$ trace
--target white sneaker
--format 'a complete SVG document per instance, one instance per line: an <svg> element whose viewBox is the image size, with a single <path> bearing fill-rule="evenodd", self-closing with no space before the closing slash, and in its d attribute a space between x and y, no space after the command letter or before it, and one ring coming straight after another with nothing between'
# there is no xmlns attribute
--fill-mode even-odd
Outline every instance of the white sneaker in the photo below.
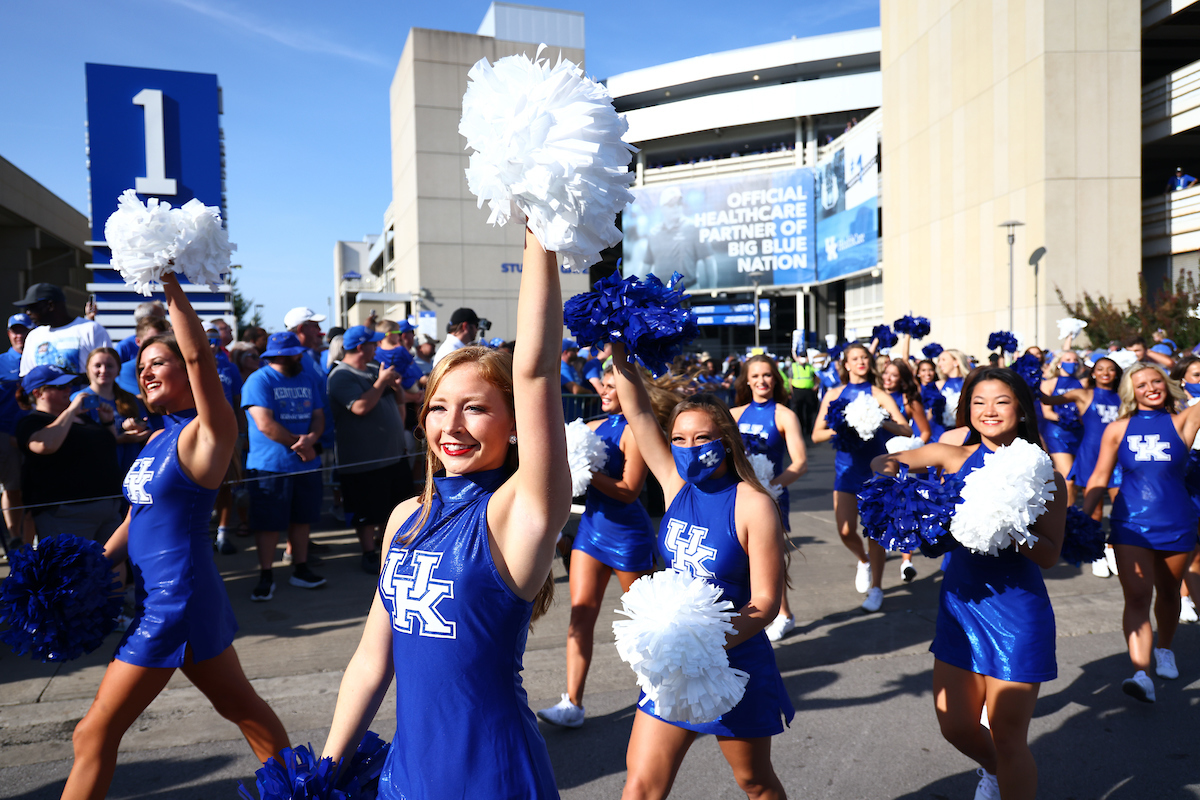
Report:
<svg viewBox="0 0 1200 800"><path fill-rule="evenodd" d="M1091 569L1093 576L1101 578L1106 578L1110 577L1110 573L1107 559L1103 557L1091 562Z"/></svg>
<svg viewBox="0 0 1200 800"><path fill-rule="evenodd" d="M1191 596L1181 597L1181 607L1179 617L1180 622L1194 623L1200 620L1200 615L1198 615L1196 606Z"/></svg>
<svg viewBox="0 0 1200 800"><path fill-rule="evenodd" d="M1154 648L1153 652L1154 656L1156 674L1161 678L1168 679L1176 679L1179 675L1173 652L1169 649Z"/></svg>
<svg viewBox="0 0 1200 800"><path fill-rule="evenodd" d="M768 638L772 642L780 641L786 634L795 628L795 622L794 617L780 613L776 618L765 630Z"/></svg>
<svg viewBox="0 0 1200 800"><path fill-rule="evenodd" d="M980 767L976 771L980 778L973 800L1000 800L1001 795L999 790L997 777Z"/></svg>
<svg viewBox="0 0 1200 800"><path fill-rule="evenodd" d="M1122 682L1122 690L1127 694L1142 702L1151 703L1155 702L1155 690L1152 680L1148 677L1144 671L1139 670L1130 678Z"/></svg>
<svg viewBox="0 0 1200 800"><path fill-rule="evenodd" d="M874 587L870 587L866 598L861 605L863 611L869 613L878 612L881 608L884 596L881 588Z"/></svg>
<svg viewBox="0 0 1200 800"><path fill-rule="evenodd" d="M860 593L866 593L871 586L872 582L872 571L869 562L858 562L855 582L855 589Z"/></svg>
<svg viewBox="0 0 1200 800"><path fill-rule="evenodd" d="M577 706L570 701L568 694L562 693L560 702L556 705L536 712L537 717L551 724L569 728L580 728L584 722L585 712L584 707Z"/></svg>
<svg viewBox="0 0 1200 800"><path fill-rule="evenodd" d="M911 560L903 560L901 563L901 576L904 582L908 583L913 581L917 577L917 572Z"/></svg>
<svg viewBox="0 0 1200 800"><path fill-rule="evenodd" d="M1105 550L1105 557L1108 565L1109 571L1112 576L1118 576L1119 572L1115 555L1115 549L1109 545Z"/></svg>

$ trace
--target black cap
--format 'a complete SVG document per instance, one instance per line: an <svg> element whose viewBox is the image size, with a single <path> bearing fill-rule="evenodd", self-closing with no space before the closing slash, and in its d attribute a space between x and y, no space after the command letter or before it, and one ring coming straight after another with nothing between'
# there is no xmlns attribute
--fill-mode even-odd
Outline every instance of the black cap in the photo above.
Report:
<svg viewBox="0 0 1200 800"><path fill-rule="evenodd" d="M344 334L346 330L344 327L336 326L329 329L326 334L326 339L329 343L336 337Z"/></svg>
<svg viewBox="0 0 1200 800"><path fill-rule="evenodd" d="M450 319L450 325L456 327L464 323L475 325L479 324L479 318L475 312L469 308L459 308L454 311Z"/></svg>
<svg viewBox="0 0 1200 800"><path fill-rule="evenodd" d="M54 284L46 283L38 283L29 287L24 299L14 302L13 305L19 307L27 307L45 300L51 300L64 307L66 303L65 297L61 289Z"/></svg>

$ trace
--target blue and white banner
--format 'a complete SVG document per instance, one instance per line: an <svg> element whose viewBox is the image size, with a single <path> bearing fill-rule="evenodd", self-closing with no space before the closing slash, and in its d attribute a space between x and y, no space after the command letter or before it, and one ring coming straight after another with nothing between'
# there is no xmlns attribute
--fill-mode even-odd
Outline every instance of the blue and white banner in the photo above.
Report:
<svg viewBox="0 0 1200 800"><path fill-rule="evenodd" d="M864 124L852 130L845 138L845 143L827 159L817 164L816 250L818 279L822 282L875 267L878 262L878 128Z"/></svg>

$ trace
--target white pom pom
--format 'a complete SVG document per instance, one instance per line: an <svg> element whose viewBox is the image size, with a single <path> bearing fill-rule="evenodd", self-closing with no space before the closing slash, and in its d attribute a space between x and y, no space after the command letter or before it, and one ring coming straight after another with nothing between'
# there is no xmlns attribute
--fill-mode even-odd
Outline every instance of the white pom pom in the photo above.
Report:
<svg viewBox="0 0 1200 800"><path fill-rule="evenodd" d="M581 420L577 419L566 425L566 436L569 468L571 472L573 496L582 495L590 484L593 472L602 469L607 462L608 454L604 441Z"/></svg>
<svg viewBox="0 0 1200 800"><path fill-rule="evenodd" d="M544 59L516 55L502 58L492 66L483 58L470 71L459 131L473 150L466 173L470 191L492 208L488 223L503 225L511 218L523 215L542 246L561 255L564 266L578 273L600 260L600 251L622 241L614 217L634 199L628 188L636 177L628 171L629 155L637 150L621 140L628 123L617 115L606 87L585 77L575 64L560 59L553 67Z"/></svg>
<svg viewBox="0 0 1200 800"><path fill-rule="evenodd" d="M863 392L856 396L847 406L845 410L845 416L847 423L853 427L863 441L871 440L883 422L890 418L886 412L870 393Z"/></svg>
<svg viewBox="0 0 1200 800"><path fill-rule="evenodd" d="M223 283L224 277L229 271L231 254L237 246L229 242L228 233L222 226L219 208L207 206L197 199L192 199L181 208L172 212L176 220L178 231L176 239L175 271L182 272L192 284L209 286L214 291Z"/></svg>
<svg viewBox="0 0 1200 800"><path fill-rule="evenodd" d="M176 224L170 205L152 197L146 204L142 203L134 190L128 189L119 197L117 210L105 222L105 240L112 253L111 264L135 291L149 297L153 287L170 268L170 264L175 255Z"/></svg>
<svg viewBox="0 0 1200 800"><path fill-rule="evenodd" d="M957 426L957 411L960 398L960 392L951 390L943 390L942 394L946 399L946 404L942 414L942 425L948 429L953 428Z"/></svg>
<svg viewBox="0 0 1200 800"><path fill-rule="evenodd" d="M961 494L962 503L957 506L951 525L951 533L960 543L976 552L994 555L1014 542L1032 545L1038 540L1028 527L1046 511L1046 504L1054 495L1054 471L1050 458L1041 448L1022 439L1016 439L1013 443L985 456L983 466L966 477Z"/></svg>
<svg viewBox="0 0 1200 800"><path fill-rule="evenodd" d="M750 462L759 481L775 500L778 500L783 491L784 487L770 483L774 477L774 466L767 455L756 453L748 456ZM1196 438L1200 441L1200 435Z"/></svg>
<svg viewBox="0 0 1200 800"><path fill-rule="evenodd" d="M893 437L886 442L886 448L888 453L895 453L918 449L926 443L918 436L912 436L910 437Z"/></svg>
<svg viewBox="0 0 1200 800"><path fill-rule="evenodd" d="M713 721L734 707L742 698L749 677L747 673L730 667L724 646L728 634L735 630L730 620L737 612L730 601L720 599L721 590L705 581L674 570L665 570L637 579L622 598L623 607L616 612L630 618L612 623L619 655L634 669L639 686L655 704L655 712L665 720L690 723L703 723Z"/></svg>
<svg viewBox="0 0 1200 800"><path fill-rule="evenodd" d="M1087 327L1087 323L1079 319L1070 317L1057 320L1057 324L1059 331L1059 338L1064 339L1070 336L1076 336Z"/></svg>
<svg viewBox="0 0 1200 800"><path fill-rule="evenodd" d="M1131 351L1127 349L1124 349L1108 354L1107 358L1113 361L1124 371L1128 369L1138 362L1137 356Z"/></svg>

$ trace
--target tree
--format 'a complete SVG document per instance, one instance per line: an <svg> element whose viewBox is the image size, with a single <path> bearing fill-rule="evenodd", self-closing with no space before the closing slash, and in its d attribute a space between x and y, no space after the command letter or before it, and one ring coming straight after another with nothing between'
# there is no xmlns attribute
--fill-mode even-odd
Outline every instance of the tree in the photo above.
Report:
<svg viewBox="0 0 1200 800"><path fill-rule="evenodd" d="M253 298L246 298L239 290L237 286L237 279L232 271L242 269L242 264L231 265L227 281L230 287L230 295L233 307L233 313L236 319L236 328L240 332L250 325L262 326L261 312L253 305Z"/></svg>
<svg viewBox="0 0 1200 800"><path fill-rule="evenodd" d="M1058 298L1065 309L1074 316L1088 323L1085 333L1094 347L1103 347L1111 341L1119 341L1130 336L1143 336L1150 342L1153 332L1161 328L1182 348L1188 348L1200 341L1200 290L1191 272L1184 272L1173 285L1166 280L1160 291L1149 297L1143 277L1139 279L1140 297L1138 302L1126 301L1124 308L1102 296L1093 297L1087 292L1082 293L1082 302L1068 303L1060 288L1055 287Z"/></svg>

